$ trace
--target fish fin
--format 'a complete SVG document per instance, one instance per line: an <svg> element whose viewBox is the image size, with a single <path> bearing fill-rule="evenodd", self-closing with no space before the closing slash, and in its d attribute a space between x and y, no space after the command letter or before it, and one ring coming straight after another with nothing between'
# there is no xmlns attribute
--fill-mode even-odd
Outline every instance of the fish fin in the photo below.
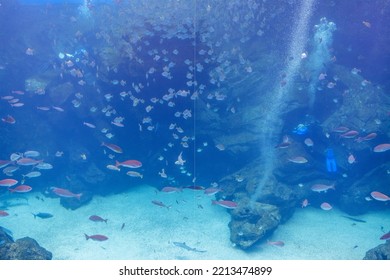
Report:
<svg viewBox="0 0 390 280"><path fill-rule="evenodd" d="M90 237L86 234L84 232L84 234L87 241Z"/></svg>

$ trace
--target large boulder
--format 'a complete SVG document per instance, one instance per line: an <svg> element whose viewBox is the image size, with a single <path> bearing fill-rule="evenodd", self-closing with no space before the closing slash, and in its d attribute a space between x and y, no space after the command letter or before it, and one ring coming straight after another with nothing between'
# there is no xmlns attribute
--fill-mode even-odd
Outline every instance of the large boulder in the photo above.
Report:
<svg viewBox="0 0 390 280"><path fill-rule="evenodd" d="M275 230L281 221L281 216L278 207L268 204L256 202L252 202L248 199L242 199L240 202L238 207L231 212L232 219L229 224L230 230L230 240L237 246L242 249L247 249L249 248L259 241L263 240Z"/></svg>
<svg viewBox="0 0 390 280"><path fill-rule="evenodd" d="M385 244L378 245L378 246L374 248L367 251L365 257L362 259L367 260L390 260L390 240L387 240Z"/></svg>
<svg viewBox="0 0 390 280"><path fill-rule="evenodd" d="M48 260L52 259L52 253L48 251L42 247L33 239L29 237L25 237L17 240L14 242L6 232L0 227L0 259L3 260Z"/></svg>

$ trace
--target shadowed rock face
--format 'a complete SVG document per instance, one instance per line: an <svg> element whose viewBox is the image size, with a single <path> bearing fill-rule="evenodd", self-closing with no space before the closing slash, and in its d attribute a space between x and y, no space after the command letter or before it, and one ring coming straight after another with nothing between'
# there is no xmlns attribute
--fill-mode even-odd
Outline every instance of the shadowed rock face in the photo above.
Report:
<svg viewBox="0 0 390 280"><path fill-rule="evenodd" d="M248 249L257 242L270 235L278 226L281 220L281 216L278 207L273 205L255 202L252 207L248 207L250 202L248 198L247 203L242 200L239 207L232 211L232 219L229 225L231 234L230 237L231 241L237 246L242 249Z"/></svg>
<svg viewBox="0 0 390 280"><path fill-rule="evenodd" d="M366 254L364 258L362 259L367 260L390 260L390 240L386 240L388 241L384 244L379 245L376 247L366 252Z"/></svg>
<svg viewBox="0 0 390 280"><path fill-rule="evenodd" d="M2 244L0 244L0 259L3 260L48 260L52 259L52 253L43 248L33 239L29 237L25 237L17 240L14 243L5 233L1 228L0 231L0 236L5 237L1 239Z"/></svg>

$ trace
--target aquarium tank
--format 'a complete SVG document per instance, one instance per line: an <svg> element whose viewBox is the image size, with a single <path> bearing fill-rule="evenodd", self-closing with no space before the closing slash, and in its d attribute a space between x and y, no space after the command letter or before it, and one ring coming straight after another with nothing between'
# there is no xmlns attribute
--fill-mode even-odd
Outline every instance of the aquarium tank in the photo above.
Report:
<svg viewBox="0 0 390 280"><path fill-rule="evenodd" d="M82 260L131 259L135 260L260 259L367 259L390 258L390 54L390 2L383 0L320 1L316 0L163 0L10 0L0 2L0 234L0 259L35 259Z"/></svg>

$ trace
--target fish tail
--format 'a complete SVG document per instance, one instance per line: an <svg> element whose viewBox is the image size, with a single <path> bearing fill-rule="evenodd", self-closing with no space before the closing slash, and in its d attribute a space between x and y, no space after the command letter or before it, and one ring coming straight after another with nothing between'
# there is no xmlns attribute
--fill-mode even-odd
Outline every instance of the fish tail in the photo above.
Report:
<svg viewBox="0 0 390 280"><path fill-rule="evenodd" d="M87 241L90 237L86 234L84 232L84 234Z"/></svg>
<svg viewBox="0 0 390 280"><path fill-rule="evenodd" d="M115 166L118 167L120 166L120 162L116 160Z"/></svg>
<svg viewBox="0 0 390 280"><path fill-rule="evenodd" d="M107 224L108 219L104 219L104 222Z"/></svg>
<svg viewBox="0 0 390 280"><path fill-rule="evenodd" d="M83 194L81 193L80 193L76 195L76 197L79 201L80 199Z"/></svg>

